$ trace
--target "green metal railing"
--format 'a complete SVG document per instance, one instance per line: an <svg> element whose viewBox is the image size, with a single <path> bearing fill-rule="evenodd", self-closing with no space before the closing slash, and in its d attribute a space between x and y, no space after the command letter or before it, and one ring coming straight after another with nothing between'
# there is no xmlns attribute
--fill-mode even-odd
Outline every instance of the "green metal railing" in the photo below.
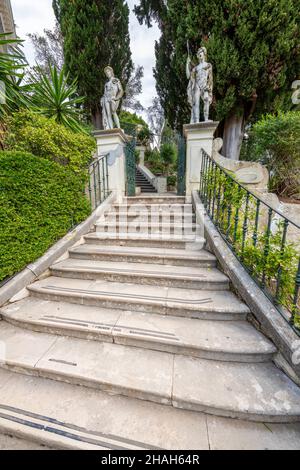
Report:
<svg viewBox="0 0 300 470"><path fill-rule="evenodd" d="M136 194L136 155L137 133L137 126L125 123L127 124L123 124L124 132L128 137L128 141L125 148L126 168L126 195L129 197L134 197Z"/></svg>
<svg viewBox="0 0 300 470"><path fill-rule="evenodd" d="M180 196L185 196L186 192L186 144L185 137L181 135L178 139L178 160L177 181L177 194Z"/></svg>
<svg viewBox="0 0 300 470"><path fill-rule="evenodd" d="M108 160L109 154L108 154L94 160L89 167L89 184L88 188L89 196L90 201L92 210L94 210L102 204L107 198L111 193L109 186Z"/></svg>
<svg viewBox="0 0 300 470"><path fill-rule="evenodd" d="M241 184L234 178L234 174L226 171L202 149L202 157L199 195L209 216L223 238L244 267L287 321L291 324L295 331L300 335L300 226L290 220L282 213L271 206Z"/></svg>

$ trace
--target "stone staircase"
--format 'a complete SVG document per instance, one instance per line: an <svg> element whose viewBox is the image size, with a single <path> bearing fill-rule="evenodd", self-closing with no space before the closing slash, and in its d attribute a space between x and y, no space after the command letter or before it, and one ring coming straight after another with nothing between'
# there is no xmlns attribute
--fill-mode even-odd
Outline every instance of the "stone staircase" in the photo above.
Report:
<svg viewBox="0 0 300 470"><path fill-rule="evenodd" d="M218 424L230 433L238 426L256 434L271 447L269 432L263 423L295 423L300 421L300 389L271 362L276 352L275 346L248 322L249 309L230 289L229 279L218 269L215 257L203 247L204 240L198 232L191 206L183 198L151 196L129 198L109 211L96 223L95 231L85 236L84 243L71 249L68 257L52 266L48 275L28 287L28 295L1 309L0 344L4 345L0 374L0 430L56 448L101 449L181 449L222 448L221 444L212 445ZM300 428L298 424L276 424L282 436L289 432L300 441Z"/></svg>
<svg viewBox="0 0 300 470"><path fill-rule="evenodd" d="M156 189L154 187L144 175L141 170L137 167L136 168L136 186L139 188L141 188L141 193L157 193Z"/></svg>

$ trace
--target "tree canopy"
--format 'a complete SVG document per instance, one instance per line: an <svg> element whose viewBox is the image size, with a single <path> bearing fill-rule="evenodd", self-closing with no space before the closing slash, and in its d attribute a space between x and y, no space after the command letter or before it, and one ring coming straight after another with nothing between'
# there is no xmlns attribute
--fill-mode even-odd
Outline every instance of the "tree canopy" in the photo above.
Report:
<svg viewBox="0 0 300 470"><path fill-rule="evenodd" d="M64 53L66 70L70 73L71 78L78 78L78 93L85 97L85 105L87 112L91 114L94 127L102 128L102 115L100 101L103 92L106 79L103 69L108 65L113 67L116 75L122 82L125 89L131 75L133 67L131 58L129 28L129 10L126 0L73 0L53 0L53 7L60 26L64 41Z"/></svg>
<svg viewBox="0 0 300 470"><path fill-rule="evenodd" d="M238 0L188 0L184 2L180 0L141 0L135 9L139 21L151 25L152 20L157 21L162 33L160 40L156 45L156 65L155 74L158 94L166 116L171 125L178 128L189 121L189 109L187 105L186 92L185 67L187 56L187 40L194 56L201 44L207 47L209 61L213 64L214 74L214 97L212 118L221 121L220 131L224 138L224 150L226 155L234 158L238 157L245 124L252 118L264 113L290 109L292 105L291 96L291 83L298 78L300 73L300 21L298 0L249 0L245 2Z"/></svg>

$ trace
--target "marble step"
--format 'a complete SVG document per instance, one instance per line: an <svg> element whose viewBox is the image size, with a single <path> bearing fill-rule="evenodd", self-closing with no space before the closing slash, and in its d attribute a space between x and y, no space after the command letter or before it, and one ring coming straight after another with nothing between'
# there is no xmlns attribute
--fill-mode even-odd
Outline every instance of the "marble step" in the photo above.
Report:
<svg viewBox="0 0 300 470"><path fill-rule="evenodd" d="M217 322L205 320L197 320L130 311L125 311L80 305L75 305L64 302L52 302L29 297L18 302L1 309L0 313L6 321L16 326L39 332L74 337L82 339L100 341L190 356L223 361L248 362L263 362L271 360L277 349L247 321L230 322L226 321Z"/></svg>
<svg viewBox="0 0 300 470"><path fill-rule="evenodd" d="M124 198L123 203L128 205L135 204L168 204L172 205L181 204L185 204L185 197L173 196L164 196L155 194L151 194L147 196L142 196L130 197Z"/></svg>
<svg viewBox="0 0 300 470"><path fill-rule="evenodd" d="M130 247L105 246L86 244L78 247L74 248L69 251L70 258L107 261L113 261L133 263L139 263L163 265L165 264L175 266L190 266L207 268L216 266L216 258L212 254L205 250L197 251L177 250L158 248Z"/></svg>
<svg viewBox="0 0 300 470"><path fill-rule="evenodd" d="M129 397L187 410L203 412L215 415L261 422L274 422L283 423L300 421L300 389L270 362L250 364L214 361L194 358L114 344L61 337L26 331L3 322L0 326L1 356L0 368L46 378Z"/></svg>
<svg viewBox="0 0 300 470"><path fill-rule="evenodd" d="M194 234L189 236L178 236L160 233L156 234L136 233L118 233L113 231L111 232L92 232L84 237L86 243L105 245L127 246L134 247L163 248L174 249L201 250L205 245L205 239Z"/></svg>
<svg viewBox="0 0 300 470"><path fill-rule="evenodd" d="M121 223L136 221L145 222L153 224L161 223L180 224L184 223L192 225L196 223L196 216L191 213L178 213L162 211L144 211L130 210L126 212L106 212L99 222L111 222L109 223L118 222L123 222Z"/></svg>
<svg viewBox="0 0 300 470"><path fill-rule="evenodd" d="M95 224L96 232L110 232L123 233L146 234L150 233L151 234L162 233L165 235L173 235L173 234L181 236L183 233L185 236L189 236L196 232L197 228L199 232L201 228L194 223L190 223L183 221L181 223L176 221L175 223L171 222L160 222L154 223L151 221L132 220L132 221L126 220L128 221L115 221L111 222L103 221L99 221Z"/></svg>
<svg viewBox="0 0 300 470"><path fill-rule="evenodd" d="M247 306L242 302L230 291L200 291L189 289L183 289L144 285L103 281L96 281L62 278L52 276L28 286L28 291L34 296L44 300L64 301L75 304L85 305L149 313L197 319L233 321L231 320L244 320L250 312Z"/></svg>
<svg viewBox="0 0 300 470"><path fill-rule="evenodd" d="M231 419L187 411L126 397L109 395L97 390L89 389L47 379L23 375L0 370L0 432L19 437L33 443L31 448L35 449L39 446L55 449L78 450L202 450L299 450L300 434L300 424L296 423L283 424L259 423ZM0 449L28 449L21 443L16 443L16 438L0 438Z"/></svg>
<svg viewBox="0 0 300 470"><path fill-rule="evenodd" d="M180 213L182 214L186 213L189 214L193 212L193 208L192 204L166 204L160 203L156 204L138 203L120 203L112 206L112 211L120 213L134 212L137 211L158 212L174 213L176 214Z"/></svg>
<svg viewBox="0 0 300 470"><path fill-rule="evenodd" d="M185 288L191 289L216 291L229 289L229 281L228 277L215 268L203 268L184 266L180 266L179 269L174 269L174 266L164 265L134 263L105 261L99 261L71 258L54 264L50 269L53 276L77 279L94 280L101 280L140 284L153 286L157 285L159 286Z"/></svg>

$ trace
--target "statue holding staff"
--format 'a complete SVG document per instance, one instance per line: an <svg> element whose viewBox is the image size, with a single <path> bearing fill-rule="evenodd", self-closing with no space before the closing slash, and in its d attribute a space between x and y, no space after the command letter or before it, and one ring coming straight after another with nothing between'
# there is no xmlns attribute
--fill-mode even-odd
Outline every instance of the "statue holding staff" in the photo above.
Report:
<svg viewBox="0 0 300 470"><path fill-rule="evenodd" d="M204 106L204 121L209 121L209 112L213 97L213 72L212 65L207 62L207 51L205 47L200 48L197 53L197 57L199 61L199 64L195 66L191 61L189 49L189 43L188 46L188 57L186 67L186 73L189 81L188 90L188 101L192 109L191 116L191 123L200 123L200 104L202 99Z"/></svg>
<svg viewBox="0 0 300 470"><path fill-rule="evenodd" d="M103 125L104 129L113 129L115 124L116 128L120 128L120 122L117 113L120 103L121 99L124 94L123 88L119 79L115 77L112 67L107 66L104 71L108 79L105 85L104 94L101 100L102 111L103 115Z"/></svg>

